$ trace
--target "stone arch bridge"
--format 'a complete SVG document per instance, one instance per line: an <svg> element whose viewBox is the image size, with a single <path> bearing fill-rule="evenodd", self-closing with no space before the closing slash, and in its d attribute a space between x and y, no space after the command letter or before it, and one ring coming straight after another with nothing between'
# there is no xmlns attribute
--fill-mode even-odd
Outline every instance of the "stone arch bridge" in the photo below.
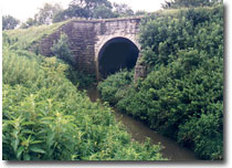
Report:
<svg viewBox="0 0 232 168"><path fill-rule="evenodd" d="M42 55L49 56L53 55L51 48L53 45L60 37L61 32L66 34L68 37L68 44L74 58L77 68L82 71L86 73L92 74L96 74L97 79L104 77L111 73L115 72L122 68L131 68L136 65L136 71L135 76L144 76L140 65L136 64L139 56L140 45L138 41L139 25L141 20L143 16L138 17L122 18L109 19L93 20L72 20L68 22L61 26L58 30L47 37L41 40L39 47L40 52Z"/></svg>

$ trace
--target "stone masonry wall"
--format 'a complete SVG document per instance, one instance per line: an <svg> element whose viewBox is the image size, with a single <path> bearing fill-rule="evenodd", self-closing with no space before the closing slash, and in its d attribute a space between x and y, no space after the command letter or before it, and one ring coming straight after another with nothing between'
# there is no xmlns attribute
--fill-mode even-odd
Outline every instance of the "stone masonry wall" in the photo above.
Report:
<svg viewBox="0 0 232 168"><path fill-rule="evenodd" d="M78 69L84 72L91 73L89 74L95 73L95 68L94 59L93 54L94 56L94 46L96 39L96 34L94 30L94 25L93 23L83 22L72 22L64 26L64 30L63 31L68 35L69 39L69 46L75 59L76 63Z"/></svg>
<svg viewBox="0 0 232 168"><path fill-rule="evenodd" d="M134 78L134 82L137 82L139 78L142 79L144 79L147 75L147 69L146 65L143 65L145 64L141 62L142 55L140 53L139 56L137 60L137 62L135 66Z"/></svg>
<svg viewBox="0 0 232 168"><path fill-rule="evenodd" d="M68 36L69 40L69 46L75 59L77 68L82 71L88 73L93 74L97 74L98 68L98 55L101 49L105 43L109 40L113 38L119 37L123 37L128 39L132 41L140 50L140 46L138 42L139 23L142 17L132 18L118 18L114 19L92 20L72 20L66 24L60 27L57 31L45 38L41 40L39 50L42 55L49 56L53 55L51 48L53 46L54 42L58 40L62 31Z"/></svg>

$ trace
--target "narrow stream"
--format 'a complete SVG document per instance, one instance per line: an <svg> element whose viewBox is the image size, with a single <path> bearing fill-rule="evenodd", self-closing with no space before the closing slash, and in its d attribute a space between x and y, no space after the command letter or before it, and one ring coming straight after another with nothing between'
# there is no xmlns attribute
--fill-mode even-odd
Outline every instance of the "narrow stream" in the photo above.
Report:
<svg viewBox="0 0 232 168"><path fill-rule="evenodd" d="M164 157L174 161L195 161L199 160L192 151L179 145L176 141L173 140L163 136L159 134L150 128L140 121L136 120L133 118L127 115L122 113L116 109L112 108L114 110L114 114L118 122L122 122L123 125L125 125L126 129L133 139L137 141L143 143L148 136L151 140L152 145L153 144L157 144L160 142L163 147L164 145L164 149L161 151ZM98 99L100 99L99 94L99 93L95 87L94 87L87 90L87 94L92 102L94 102Z"/></svg>

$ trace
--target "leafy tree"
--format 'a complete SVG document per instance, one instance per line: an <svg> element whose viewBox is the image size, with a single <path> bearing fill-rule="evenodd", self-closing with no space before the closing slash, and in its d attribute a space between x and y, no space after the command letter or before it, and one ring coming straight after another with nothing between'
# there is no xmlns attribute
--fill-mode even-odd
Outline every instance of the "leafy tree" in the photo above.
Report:
<svg viewBox="0 0 232 168"><path fill-rule="evenodd" d="M75 7L77 6L81 8L86 10L88 14L88 17L94 17L94 13L96 13L93 11L97 10L96 14L97 13L101 13L98 11L103 10L107 10L108 13L111 8L112 8L111 3L107 0L74 0L70 3L70 7L74 6ZM101 8L103 9L100 9Z"/></svg>
<svg viewBox="0 0 232 168"><path fill-rule="evenodd" d="M204 6L210 6L215 4L220 3L223 1L221 0L165 0L165 3L161 5L164 9L171 8L187 7L191 7Z"/></svg>
<svg viewBox="0 0 232 168"><path fill-rule="evenodd" d="M97 7L95 7L97 8L93 10L93 18L113 18L117 17L117 14L113 12L112 11L111 9L103 5Z"/></svg>
<svg viewBox="0 0 232 168"><path fill-rule="evenodd" d="M119 17L130 16L134 15L134 12L128 5L124 4L120 4L114 3L113 5L107 0L73 0L69 5L69 7L63 11L57 13L53 19L53 22L58 22L69 19L75 17L94 18L112 18Z"/></svg>
<svg viewBox="0 0 232 168"><path fill-rule="evenodd" d="M134 15L134 11L126 4L123 4L113 3L113 11L120 16L130 16Z"/></svg>
<svg viewBox="0 0 232 168"><path fill-rule="evenodd" d="M93 10L94 9L99 6L104 6L110 8L111 8L111 3L107 0L73 0L72 2L71 0L70 6L76 6L76 5L89 11Z"/></svg>
<svg viewBox="0 0 232 168"><path fill-rule="evenodd" d="M38 25L47 24L51 24L52 22L53 17L61 11L62 11L62 7L58 4L54 4L54 5L46 3L43 7L39 9L39 12L35 15L35 19Z"/></svg>
<svg viewBox="0 0 232 168"><path fill-rule="evenodd" d="M2 29L5 30L13 29L19 24L19 20L18 20L13 17L9 15L5 15L7 16L3 16L2 19Z"/></svg>
<svg viewBox="0 0 232 168"><path fill-rule="evenodd" d="M52 21L54 23L63 21L69 19L69 17L66 13L65 11L67 11L65 10L63 11L62 11L55 15Z"/></svg>
<svg viewBox="0 0 232 168"><path fill-rule="evenodd" d="M19 27L24 29L27 28L28 28L32 26L37 25L37 21L36 20L32 18L28 18L26 22L25 23L21 23L23 24Z"/></svg>
<svg viewBox="0 0 232 168"><path fill-rule="evenodd" d="M88 18L90 16L88 12L86 12L88 11L82 8L77 5L72 5L70 6L66 9L65 10L58 13L54 16L53 21L54 22L58 22L62 21L75 17L81 17Z"/></svg>
<svg viewBox="0 0 232 168"><path fill-rule="evenodd" d="M140 11L136 11L135 14L136 16L143 15L147 14L147 12L142 10L138 10Z"/></svg>
<svg viewBox="0 0 232 168"><path fill-rule="evenodd" d="M107 0L73 0L69 5L69 7L63 11L60 12L56 14L53 20L53 22L57 22L69 19L74 17L93 18L106 18L115 17L117 16L113 13L111 9L112 9L111 3Z"/></svg>

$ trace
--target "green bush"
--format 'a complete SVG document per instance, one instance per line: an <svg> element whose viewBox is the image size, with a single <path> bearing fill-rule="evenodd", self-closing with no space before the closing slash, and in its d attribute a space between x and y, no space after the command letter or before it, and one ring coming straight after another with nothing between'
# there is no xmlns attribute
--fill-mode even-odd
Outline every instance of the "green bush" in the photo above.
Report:
<svg viewBox="0 0 232 168"><path fill-rule="evenodd" d="M28 59L29 52L24 51L24 56L20 56L22 52L23 51L17 51L12 52L8 49L3 48L3 56L6 55L7 55L7 57L3 57L3 83L8 83L6 84L14 85L24 83L33 83L39 79L39 76L43 75L44 72L42 71L41 70L37 62L35 61L37 61L34 56L35 56L35 54L31 54L29 55L33 55L34 58L32 58Z"/></svg>
<svg viewBox="0 0 232 168"><path fill-rule="evenodd" d="M75 60L68 45L68 37L66 34L62 33L60 36L60 39L56 42L54 44L52 48L51 49L54 55L65 62L70 65L65 72L66 72L66 76L73 84L82 89L91 86L95 81L95 75L90 75L79 71L75 68L76 64Z"/></svg>
<svg viewBox="0 0 232 168"><path fill-rule="evenodd" d="M116 104L118 101L119 100L123 98L124 94L124 93L129 86L133 79L133 72L128 72L125 70L124 70L114 75L112 75L107 78L108 79L102 82L98 85L98 88L102 97L104 100L109 102L112 104Z"/></svg>
<svg viewBox="0 0 232 168"><path fill-rule="evenodd" d="M135 84L129 83L133 80L129 80L125 89L125 85L120 85L120 81L115 79L119 74L111 76L100 84L99 88L103 99L116 105L120 110L143 120L152 128L167 136L174 138L180 143L191 148L203 159L223 159L223 59L223 10L222 6L217 6L213 8L201 8L185 10L180 10L179 13L163 15L155 15L145 19L141 27L140 40L142 48L142 61L148 68L148 76L143 80ZM117 97L117 92L124 89L123 97Z"/></svg>
<svg viewBox="0 0 232 168"><path fill-rule="evenodd" d="M223 109L223 107L221 103L217 103L219 104L211 104L211 105L213 109L206 111L206 114L201 114L201 116L195 116L191 118L185 123L182 125L180 125L180 130L178 134L178 140L179 142L183 142L191 144L193 144L195 152L200 154L201 157L205 159L222 159L223 157L223 147L222 149L223 143L223 136L221 131L223 126L222 116L221 115L223 114L220 114ZM216 113L213 111L217 109Z"/></svg>
<svg viewBox="0 0 232 168"><path fill-rule="evenodd" d="M38 56L30 52L23 50L11 50L5 45L3 51L3 121L2 126L3 148L3 160L61 160L65 161L70 160L162 160L164 159L160 153L161 147L158 145L152 145L148 142L141 144L132 141L130 136L121 125L117 124L110 107L97 103L92 103L85 93L78 91L76 87L71 81L66 78L66 72L69 66L58 59L54 57L47 58Z"/></svg>
<svg viewBox="0 0 232 168"><path fill-rule="evenodd" d="M68 36L66 34L62 33L61 32L60 39L56 42L54 43L52 48L51 49L54 55L58 58L63 60L67 63L71 65L75 65L75 61L69 48L68 43Z"/></svg>
<svg viewBox="0 0 232 168"><path fill-rule="evenodd" d="M65 72L67 80L68 78L73 84L73 85L77 86L80 89L86 89L93 86L94 85L96 85L96 78L95 74L87 74L82 72L78 70L72 66L69 66L67 70Z"/></svg>

